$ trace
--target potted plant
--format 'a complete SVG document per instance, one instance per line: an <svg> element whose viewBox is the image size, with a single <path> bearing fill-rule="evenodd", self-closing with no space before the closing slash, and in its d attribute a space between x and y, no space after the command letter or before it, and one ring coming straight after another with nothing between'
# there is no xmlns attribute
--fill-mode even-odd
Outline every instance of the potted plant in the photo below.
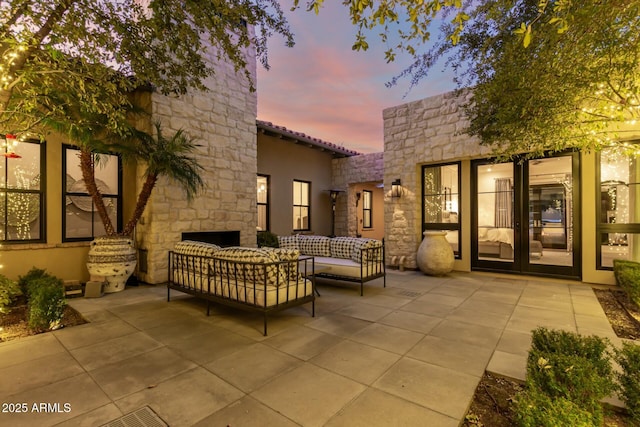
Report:
<svg viewBox="0 0 640 427"><path fill-rule="evenodd" d="M134 140L120 151L125 157L145 164L144 182L138 195L135 208L130 219L126 222L121 232L114 228L95 180L92 150L90 146L81 146L80 155L80 163L84 181L106 231L106 235L97 238L92 242L88 257L87 267L90 274L106 277L105 293L123 291L127 280L134 271L137 257L131 236L145 209L146 205L159 178L164 176L179 184L185 192L189 201L204 184L199 174L201 167L192 153L197 146L194 142L182 129L169 136L164 136L160 122L155 122L155 135L136 131Z"/></svg>
<svg viewBox="0 0 640 427"><path fill-rule="evenodd" d="M279 247L279 243L277 235L269 231L257 231L257 241L258 247L270 247L277 248Z"/></svg>

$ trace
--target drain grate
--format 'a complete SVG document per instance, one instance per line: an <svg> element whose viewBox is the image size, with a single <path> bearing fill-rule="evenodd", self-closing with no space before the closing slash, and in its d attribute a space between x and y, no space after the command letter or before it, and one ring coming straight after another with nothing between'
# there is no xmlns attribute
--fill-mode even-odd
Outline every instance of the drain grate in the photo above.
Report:
<svg viewBox="0 0 640 427"><path fill-rule="evenodd" d="M422 295L422 293L413 291L402 291L398 293L400 294L399 295L411 297L417 297Z"/></svg>
<svg viewBox="0 0 640 427"><path fill-rule="evenodd" d="M168 427L168 424L163 421L148 405L135 411L103 425L102 427Z"/></svg>

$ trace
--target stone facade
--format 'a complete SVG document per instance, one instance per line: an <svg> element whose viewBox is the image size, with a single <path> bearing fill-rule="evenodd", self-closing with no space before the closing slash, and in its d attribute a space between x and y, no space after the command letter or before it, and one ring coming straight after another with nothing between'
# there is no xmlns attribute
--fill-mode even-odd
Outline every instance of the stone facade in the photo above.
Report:
<svg viewBox="0 0 640 427"><path fill-rule="evenodd" d="M416 253L422 238L420 202L421 192L420 169L421 165L456 160L468 159L490 155L490 149L479 145L478 140L464 133L468 123L461 106L466 101L468 94L457 95L453 92L436 96L386 109L383 111L384 129L384 165L386 248L387 257L405 257L405 267L417 268ZM403 193L401 198L390 198L391 182L399 178L402 182Z"/></svg>
<svg viewBox="0 0 640 427"><path fill-rule="evenodd" d="M355 193L352 189L353 184L371 182L382 182L384 171L383 153L372 153L357 156L335 159L332 162L332 188L343 190L347 193L338 198L336 206L336 235L341 236L356 236L356 202Z"/></svg>
<svg viewBox="0 0 640 427"><path fill-rule="evenodd" d="M204 168L201 175L206 188L189 203L185 194L178 186L163 179L159 180L136 231L137 247L146 250L146 273L140 271L138 279L148 283L157 284L167 280L167 253L181 237L181 232L200 231L240 231L240 245L255 247L257 218L256 207L257 144L256 135L257 95L249 90L249 83L243 73L236 73L232 64L216 61L216 73L205 82L209 92L193 92L183 96L166 96L156 93L150 94L149 104L153 119L162 121L164 135L169 135L182 128L200 144L197 154L200 165ZM246 53L251 74L256 77L255 52L253 48ZM138 183L142 182L143 167L138 169Z"/></svg>

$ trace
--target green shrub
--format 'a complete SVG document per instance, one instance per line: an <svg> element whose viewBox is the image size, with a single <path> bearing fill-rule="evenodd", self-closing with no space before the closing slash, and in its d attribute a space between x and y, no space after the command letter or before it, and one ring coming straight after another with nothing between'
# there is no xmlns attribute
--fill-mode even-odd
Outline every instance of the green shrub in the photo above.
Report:
<svg viewBox="0 0 640 427"><path fill-rule="evenodd" d="M601 421L603 416L601 400L612 394L615 389L612 370L608 350L608 340L594 336L586 337L564 331L551 331L543 328L539 328L532 332L532 348L529 353L527 365L527 385L529 389L536 389L545 394L551 399L562 398L569 400L586 410L590 411L597 422Z"/></svg>
<svg viewBox="0 0 640 427"><path fill-rule="evenodd" d="M532 342L531 351L529 355L529 365L537 365L539 356L530 354L534 352L552 354L558 354L583 357L592 363L594 368L598 374L604 377L611 377L611 372L610 355L607 350L610 344L607 339L596 336L582 336L572 332L557 330L551 330L541 327L532 331Z"/></svg>
<svg viewBox="0 0 640 427"><path fill-rule="evenodd" d="M598 420L588 411L583 409L577 404L565 398L557 398L553 399L539 390L533 389L520 393L514 401L514 406L515 420L518 426L523 427L577 427L596 426L600 425Z"/></svg>
<svg viewBox="0 0 640 427"><path fill-rule="evenodd" d="M47 330L56 325L62 318L67 304L65 298L63 281L50 275L46 275L38 279L31 280L28 285L29 293L29 327L37 331Z"/></svg>
<svg viewBox="0 0 640 427"><path fill-rule="evenodd" d="M623 342L622 348L616 351L615 358L620 366L621 370L616 376L619 384L619 389L618 393L621 399L625 404L629 413L634 420L640 425L640 345Z"/></svg>
<svg viewBox="0 0 640 427"><path fill-rule="evenodd" d="M14 281L9 279L3 275L0 275L0 313L3 314L7 313L11 310L10 306L16 298L22 294L21 290L18 284Z"/></svg>
<svg viewBox="0 0 640 427"><path fill-rule="evenodd" d="M609 344L607 340L596 336L584 336L571 332L559 330L551 330L541 327L532 331L532 345L531 349L543 352L582 356L592 361L602 369L607 370L609 366L609 362L607 350Z"/></svg>
<svg viewBox="0 0 640 427"><path fill-rule="evenodd" d="M615 259L614 261L614 275L617 283L638 306L640 306L640 263L632 261Z"/></svg>
<svg viewBox="0 0 640 427"><path fill-rule="evenodd" d="M34 267L30 270L29 270L25 276L19 276L18 280L18 284L23 294L28 296L28 291L29 293L28 287L29 283L35 280L49 275L44 269L39 269Z"/></svg>
<svg viewBox="0 0 640 427"><path fill-rule="evenodd" d="M277 235L269 231L258 231L257 234L257 241L258 247L272 247L277 248L279 247L279 243Z"/></svg>

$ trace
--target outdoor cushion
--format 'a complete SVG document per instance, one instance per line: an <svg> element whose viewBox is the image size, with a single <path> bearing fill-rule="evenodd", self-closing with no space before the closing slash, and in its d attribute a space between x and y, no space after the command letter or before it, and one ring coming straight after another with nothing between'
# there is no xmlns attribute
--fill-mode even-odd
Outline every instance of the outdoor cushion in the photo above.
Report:
<svg viewBox="0 0 640 427"><path fill-rule="evenodd" d="M299 248L302 254L312 256L318 256L331 257L330 238L325 236L315 236L299 235L298 240Z"/></svg>
<svg viewBox="0 0 640 427"><path fill-rule="evenodd" d="M262 307L270 307L300 298L313 294L313 286L310 280L302 278L298 281L290 282L283 286L276 287L272 286L263 287L259 286L255 287L253 283L247 283L240 281L236 281L230 282L221 277L213 277L211 284L211 293L232 300Z"/></svg>
<svg viewBox="0 0 640 427"><path fill-rule="evenodd" d="M278 236L279 246L280 248L287 249L292 249L299 250L298 235L293 235L289 236Z"/></svg>
<svg viewBox="0 0 640 427"><path fill-rule="evenodd" d="M290 263L293 261L298 261L300 255L300 251L296 249L277 248L263 247L261 249L273 252L277 256L278 260L286 263L279 264L279 268L288 278L288 280L293 281L298 280L299 276L298 271L298 263Z"/></svg>
<svg viewBox="0 0 640 427"><path fill-rule="evenodd" d="M355 247L358 238L350 237L333 237L330 242L330 247L331 257L349 259L352 257L352 253Z"/></svg>
<svg viewBox="0 0 640 427"><path fill-rule="evenodd" d="M186 240L175 243L174 248L175 253L187 255L206 256L210 257L216 252L222 248L217 245L210 243L201 242L197 241Z"/></svg>
<svg viewBox="0 0 640 427"><path fill-rule="evenodd" d="M279 260L278 255L273 251L260 248L232 247L219 249L215 255L216 259L241 262L247 264L230 264L213 260L214 273L233 280L243 280L254 283L265 283L268 285L279 286L287 281L286 276L283 271L279 271L276 264ZM232 269L228 268L231 266L235 267Z"/></svg>
<svg viewBox="0 0 640 427"><path fill-rule="evenodd" d="M362 263L362 249L365 249L382 247L382 242L378 240L372 239L362 238L358 238L354 245L353 250L351 254L351 259L358 263ZM367 258L363 261L369 261Z"/></svg>
<svg viewBox="0 0 640 427"><path fill-rule="evenodd" d="M178 254L175 266L182 270L192 272L196 272L199 274L207 274L207 261L199 257L212 257L221 247L214 244L196 241L185 240L175 243L173 253Z"/></svg>

